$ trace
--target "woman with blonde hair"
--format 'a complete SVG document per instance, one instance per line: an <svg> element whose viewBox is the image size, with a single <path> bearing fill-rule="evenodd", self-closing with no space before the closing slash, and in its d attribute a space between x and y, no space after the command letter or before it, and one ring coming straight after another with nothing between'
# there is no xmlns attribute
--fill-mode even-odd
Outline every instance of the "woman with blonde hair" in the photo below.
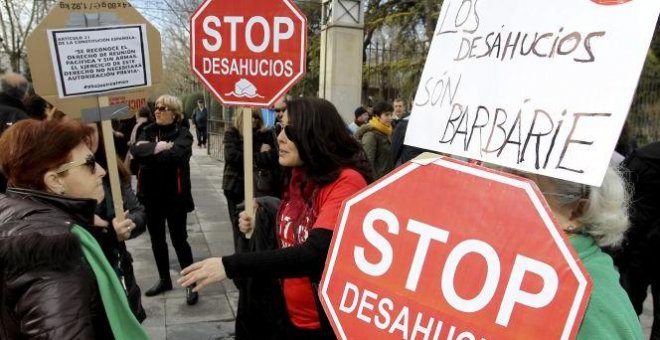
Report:
<svg viewBox="0 0 660 340"><path fill-rule="evenodd" d="M193 138L187 128L180 124L183 120L182 105L179 99L170 95L162 95L155 102L155 122L145 127L135 145L131 146L131 153L139 166L138 175L138 196L145 207L147 216L147 227L151 237L152 249L155 258L160 279L152 288L146 291L145 296L154 296L173 288L169 272L169 256L165 233L165 224L167 223L173 245L181 268L185 268L193 262L191 247L187 241L188 237L186 227L187 213L194 210L194 204L191 192L190 171L189 162L192 155ZM198 295L190 289L186 289L186 302L190 305L197 303Z"/></svg>
<svg viewBox="0 0 660 340"><path fill-rule="evenodd" d="M611 258L600 248L615 246L620 243L628 227L628 209L630 198L626 184L618 170L610 167L607 171L600 188L538 175L526 174L522 176L534 180L543 193L561 228L568 234L570 242L590 275L593 283L593 289L578 334L577 339L643 339L640 323L627 295L619 283L619 275L615 269Z"/></svg>
<svg viewBox="0 0 660 340"><path fill-rule="evenodd" d="M227 202L234 238L235 251L237 250L241 234L238 227L238 207L244 200L243 129L243 110L237 110L233 120L234 125L225 132L223 141L224 147L224 156L225 164L223 174L223 189ZM255 180L259 176L267 177L265 172L270 171L269 183L265 183L263 187L257 182L255 188L255 196L278 196L278 177L275 168L279 166L275 143L275 138L270 130L265 129L260 108L255 108L251 110L252 120L253 156L255 168ZM270 190L266 190L267 185L271 186ZM260 170L265 173L260 174Z"/></svg>

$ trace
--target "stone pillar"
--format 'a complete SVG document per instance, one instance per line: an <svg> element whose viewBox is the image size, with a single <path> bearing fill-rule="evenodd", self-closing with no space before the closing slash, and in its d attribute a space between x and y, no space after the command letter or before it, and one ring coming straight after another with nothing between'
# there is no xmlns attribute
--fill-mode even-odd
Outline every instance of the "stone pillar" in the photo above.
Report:
<svg viewBox="0 0 660 340"><path fill-rule="evenodd" d="M364 26L363 2L359 0L323 0L323 26L321 34L320 78L319 91L319 96L328 100L334 104L343 118L347 123L353 121L355 108L361 105Z"/></svg>

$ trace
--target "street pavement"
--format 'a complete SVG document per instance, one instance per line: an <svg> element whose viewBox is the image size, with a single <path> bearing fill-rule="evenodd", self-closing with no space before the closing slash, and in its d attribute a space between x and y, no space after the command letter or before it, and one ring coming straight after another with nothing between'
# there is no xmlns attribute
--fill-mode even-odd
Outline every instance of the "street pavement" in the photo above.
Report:
<svg viewBox="0 0 660 340"><path fill-rule="evenodd" d="M230 279L206 287L200 294L199 302L193 306L188 306L185 302L185 291L176 285L173 290L155 297L142 297L142 302L148 316L143 325L153 340L201 340L234 339L234 324L238 295L237 291ZM192 188L196 209L188 215L188 240L192 248L194 260L198 261L208 257L233 254L233 238L225 198L222 192L222 177L223 163L208 156L206 150L193 146L193 156L190 163ZM152 252L149 234L146 232L138 238L127 242L129 249L133 256L136 279L143 292L150 288L158 278L156 267ZM648 338L652 321L652 305L650 297L645 304L645 310L640 319L645 333ZM179 277L179 265L168 235L171 275L174 283Z"/></svg>
<svg viewBox="0 0 660 340"><path fill-rule="evenodd" d="M185 291L175 283L179 276L180 267L168 236L170 272L175 288L171 291L155 297L141 297L148 317L143 324L151 338L156 340L195 339L234 339L234 324L238 294L231 280L225 280L221 283L210 284L200 293L199 302L193 306L188 306L185 301ZM193 252L194 261L198 261L211 256L229 255L233 253L233 238L225 200L222 190L222 163L206 155L206 150L197 148L194 144L193 155L190 163L192 188L196 209L188 215L187 226L189 242ZM158 279L156 267L152 252L149 234L145 232L142 236L127 242L129 250L133 254L136 279L143 292L150 288Z"/></svg>

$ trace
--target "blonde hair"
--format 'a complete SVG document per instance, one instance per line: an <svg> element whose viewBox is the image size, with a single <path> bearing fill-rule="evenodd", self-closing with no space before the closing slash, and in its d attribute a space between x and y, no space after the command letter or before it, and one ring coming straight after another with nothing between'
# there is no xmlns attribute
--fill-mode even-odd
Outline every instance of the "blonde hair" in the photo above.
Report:
<svg viewBox="0 0 660 340"><path fill-rule="evenodd" d="M171 95L166 94L161 96L155 101L156 105L161 104L165 106L173 113L175 120L180 122L184 119L182 109L183 105L180 99L176 97Z"/></svg>
<svg viewBox="0 0 660 340"><path fill-rule="evenodd" d="M233 119L233 123L234 127L238 130L241 136L243 136L243 125L244 127L243 121L244 113L243 115L244 109L238 109L235 114ZM258 124L253 128L257 128L259 130L264 130L265 128L262 115L261 113L261 109L257 108L251 108L251 117L258 118Z"/></svg>

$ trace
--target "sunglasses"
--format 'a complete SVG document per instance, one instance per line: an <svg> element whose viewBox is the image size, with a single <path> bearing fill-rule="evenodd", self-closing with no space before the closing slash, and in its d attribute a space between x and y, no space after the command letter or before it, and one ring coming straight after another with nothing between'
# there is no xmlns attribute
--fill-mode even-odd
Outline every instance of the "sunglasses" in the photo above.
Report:
<svg viewBox="0 0 660 340"><path fill-rule="evenodd" d="M159 111L169 111L170 109L164 106L158 106L154 108L156 109L154 110Z"/></svg>
<svg viewBox="0 0 660 340"><path fill-rule="evenodd" d="M95 174L96 166L96 161L95 156L90 154L83 160L74 161L66 163L62 165L55 170L55 174L59 174L63 172L67 171L79 166L86 166L92 174Z"/></svg>
<svg viewBox="0 0 660 340"><path fill-rule="evenodd" d="M283 130L288 139L292 140L295 136L295 134L291 125L285 125L280 123L275 125L275 130L277 137Z"/></svg>
<svg viewBox="0 0 660 340"><path fill-rule="evenodd" d="M274 108L273 110L277 113L285 112L286 110L286 108Z"/></svg>

